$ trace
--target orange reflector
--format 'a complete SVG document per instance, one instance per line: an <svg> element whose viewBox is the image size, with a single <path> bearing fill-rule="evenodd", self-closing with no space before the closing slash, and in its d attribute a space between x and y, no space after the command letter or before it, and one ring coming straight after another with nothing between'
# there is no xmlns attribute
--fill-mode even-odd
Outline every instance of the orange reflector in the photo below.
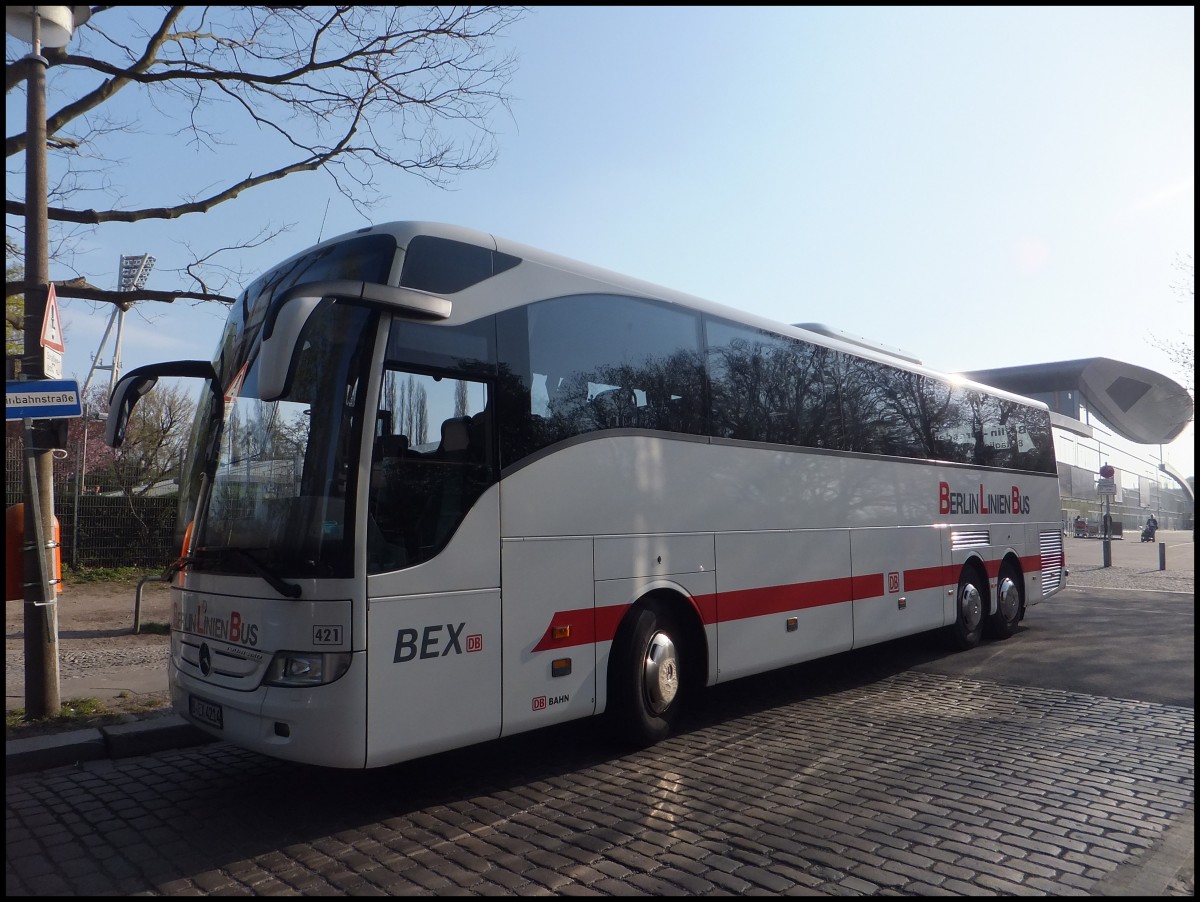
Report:
<svg viewBox="0 0 1200 902"><path fill-rule="evenodd" d="M568 658L552 660L552 677L559 677L569 675L572 670L572 660Z"/></svg>
<svg viewBox="0 0 1200 902"><path fill-rule="evenodd" d="M570 625L561 625L552 627L552 638L556 640L570 639L571 629Z"/></svg>
<svg viewBox="0 0 1200 902"><path fill-rule="evenodd" d="M798 620L795 616L787 619L786 624L786 630L789 632L798 630Z"/></svg>

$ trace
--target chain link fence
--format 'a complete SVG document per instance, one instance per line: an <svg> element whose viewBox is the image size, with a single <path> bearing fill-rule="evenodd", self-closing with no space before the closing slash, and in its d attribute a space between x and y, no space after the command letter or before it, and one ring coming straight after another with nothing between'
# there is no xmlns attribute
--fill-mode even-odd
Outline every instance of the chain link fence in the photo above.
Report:
<svg viewBox="0 0 1200 902"><path fill-rule="evenodd" d="M54 483L54 511L60 526L61 557L64 568L134 568L150 570L163 570L177 555L174 536L178 504L178 471L172 478L148 485L130 479L123 482L109 469L89 474L86 469L84 447L73 447L56 454L53 465ZM6 509L24 502L23 477L25 464L23 433L6 432Z"/></svg>

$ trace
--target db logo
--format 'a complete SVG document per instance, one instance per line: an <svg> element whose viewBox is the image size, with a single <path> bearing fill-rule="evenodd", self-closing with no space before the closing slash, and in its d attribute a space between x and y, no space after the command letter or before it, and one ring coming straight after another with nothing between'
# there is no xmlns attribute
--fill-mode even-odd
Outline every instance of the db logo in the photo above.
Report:
<svg viewBox="0 0 1200 902"><path fill-rule="evenodd" d="M532 710L535 711L543 710L547 708L547 696L540 696L532 698Z"/></svg>
<svg viewBox="0 0 1200 902"><path fill-rule="evenodd" d="M900 576L899 572L889 572L887 576L888 586L889 593L896 593L900 592Z"/></svg>
<svg viewBox="0 0 1200 902"><path fill-rule="evenodd" d="M483 647L483 636L480 634L467 635L465 642L465 649L468 653L481 651Z"/></svg>

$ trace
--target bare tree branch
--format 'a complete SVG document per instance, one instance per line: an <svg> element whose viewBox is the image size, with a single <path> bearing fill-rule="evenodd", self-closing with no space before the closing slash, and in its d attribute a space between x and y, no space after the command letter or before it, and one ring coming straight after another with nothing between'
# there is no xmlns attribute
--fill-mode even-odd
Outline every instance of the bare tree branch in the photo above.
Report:
<svg viewBox="0 0 1200 902"><path fill-rule="evenodd" d="M69 122L100 105L112 97L115 93L135 79L136 75L145 71L155 62L155 58L165 39L169 28L186 7L172 7L156 33L149 42L141 58L127 70L110 72L114 77L83 97L47 118L47 136L53 136ZM73 58L61 48L46 48L43 53L51 65L70 64ZM6 156L25 151L27 144L27 135L23 133L6 139ZM75 63L84 66L90 61ZM112 68L105 66L101 71Z"/></svg>
<svg viewBox="0 0 1200 902"><path fill-rule="evenodd" d="M51 220L84 224L98 224L112 222L134 222L149 219L175 219L188 214L207 212L217 205L237 198L244 190L284 178L297 172L318 170L337 154L334 150L326 158L306 161L281 168L258 176L246 178L216 194L198 201L173 206L121 211L75 210L58 207L48 208L48 216ZM25 216L25 206L24 202L6 199L6 214Z"/></svg>
<svg viewBox="0 0 1200 902"><path fill-rule="evenodd" d="M135 291L119 291L102 289L90 284L81 278L52 282L59 297L80 299L113 304L124 310L129 310L136 301L156 301L166 303L171 303L178 299L183 299L230 304L234 303L237 298L215 293L188 291L159 291L143 289ZM6 296L20 295L24 290L25 281L6 281Z"/></svg>
<svg viewBox="0 0 1200 902"><path fill-rule="evenodd" d="M166 220L215 211L264 187L303 172L321 172L362 215L386 199L379 185L384 172L405 172L435 186L446 187L457 174L490 166L497 156L492 117L509 106L506 88L516 68L515 55L496 52L498 39L527 13L524 7L175 6L166 8L107 7L81 28L70 48L42 50L51 67L48 91L60 90L46 124L54 185L49 213L56 250L51 265L72 267L72 250L90 231L118 223ZM141 300L232 300L224 293L210 290L210 272L234 272L219 261L255 243L233 239L219 253L204 253L158 270L187 274L201 290L124 293L106 292L80 279L56 282L60 295L120 304ZM98 197L123 200L122 179L136 185L138 170L102 147L137 149L138 131L151 129L178 145L178 178L158 186L150 204L96 203ZM202 157L215 152L228 153L234 128L252 128L256 139L235 145L240 170L214 185ZM7 91L24 84L28 63L23 59L8 62ZM10 159L26 151L26 133L8 135L5 152ZM5 205L10 218L26 215L24 197L8 194Z"/></svg>

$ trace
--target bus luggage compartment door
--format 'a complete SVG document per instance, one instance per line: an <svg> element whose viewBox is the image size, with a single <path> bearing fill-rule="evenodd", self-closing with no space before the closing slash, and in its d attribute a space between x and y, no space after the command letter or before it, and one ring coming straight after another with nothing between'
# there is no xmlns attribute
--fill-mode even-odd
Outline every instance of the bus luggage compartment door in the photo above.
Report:
<svg viewBox="0 0 1200 902"><path fill-rule="evenodd" d="M504 539L502 546L502 583L504 595L504 698L503 731L506 735L590 715L596 708L596 648L593 570L593 541L591 537Z"/></svg>
<svg viewBox="0 0 1200 902"><path fill-rule="evenodd" d="M368 662L368 767L393 763L499 737L500 726L500 590L480 589L372 599Z"/></svg>
<svg viewBox="0 0 1200 902"><path fill-rule="evenodd" d="M945 592L941 540L944 531L931 527L884 527L853 530L851 536L855 598L854 603L854 648L938 628L943 625Z"/></svg>

